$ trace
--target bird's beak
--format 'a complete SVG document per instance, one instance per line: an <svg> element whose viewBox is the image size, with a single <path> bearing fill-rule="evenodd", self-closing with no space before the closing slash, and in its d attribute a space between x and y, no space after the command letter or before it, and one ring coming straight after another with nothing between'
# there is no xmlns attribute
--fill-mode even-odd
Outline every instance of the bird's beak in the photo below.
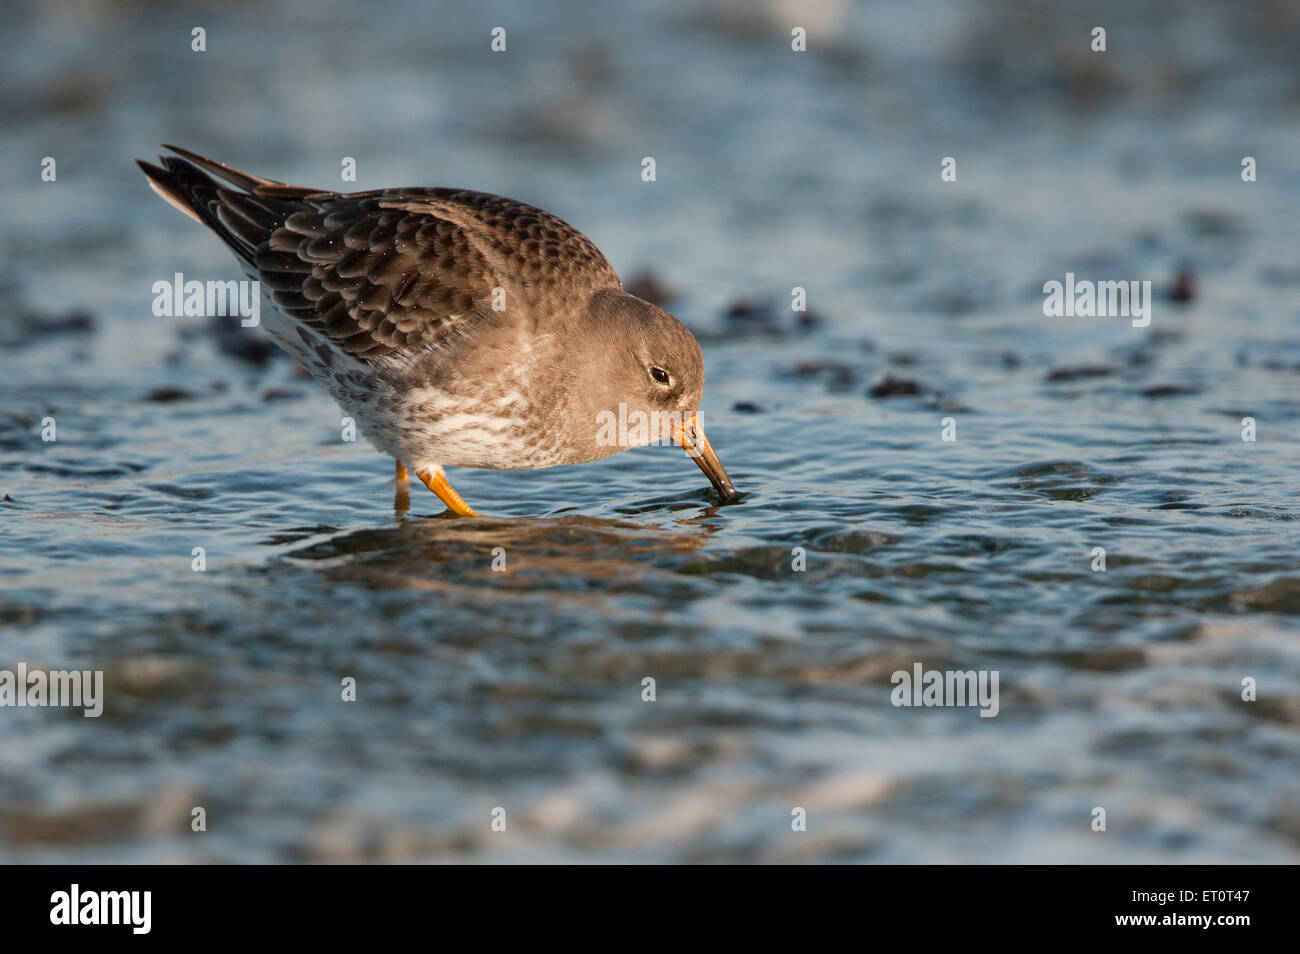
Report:
<svg viewBox="0 0 1300 954"><path fill-rule="evenodd" d="M724 502L733 502L739 499L739 495L733 486L720 460L714 451L698 421L698 413L692 415L687 425L673 424L672 433L674 442L682 446L695 461L718 492Z"/></svg>

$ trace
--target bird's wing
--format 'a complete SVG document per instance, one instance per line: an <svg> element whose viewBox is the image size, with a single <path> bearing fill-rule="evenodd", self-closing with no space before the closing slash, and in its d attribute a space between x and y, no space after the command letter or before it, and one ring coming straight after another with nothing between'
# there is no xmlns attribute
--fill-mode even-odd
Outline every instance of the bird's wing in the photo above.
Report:
<svg viewBox="0 0 1300 954"><path fill-rule="evenodd" d="M141 162L152 186L171 203L211 227L258 276L283 312L339 342L347 352L365 360L417 353L478 317L519 308L521 315L543 311L548 300L559 301L620 285L617 275L596 247L572 226L538 208L487 193L448 189L398 189L349 194L324 192L262 179L170 146L186 158L163 157L163 168ZM212 179L204 169L238 187L232 189Z"/></svg>

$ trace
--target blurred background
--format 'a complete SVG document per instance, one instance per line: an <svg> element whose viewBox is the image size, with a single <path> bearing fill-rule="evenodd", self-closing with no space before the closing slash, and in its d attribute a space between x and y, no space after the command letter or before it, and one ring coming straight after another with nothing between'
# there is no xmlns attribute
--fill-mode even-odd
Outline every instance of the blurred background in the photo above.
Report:
<svg viewBox="0 0 1300 954"><path fill-rule="evenodd" d="M106 670L106 712L0 709L0 861L1283 862L1300 860L1300 571L1296 469L1300 437L1300 41L1296 3L777 0L621 5L579 3L47 2L10 2L0 43L0 242L0 663ZM340 437L340 411L259 332L218 320L153 317L155 280L241 278L222 243L154 197L134 165L170 141L270 178L349 191L396 185L458 186L507 194L559 214L598 244L631 290L664 304L698 334L710 369L702 418L744 501L724 508L681 454L649 447L581 468L451 474L454 485L493 521L456 522L421 490L405 520L394 517L390 461ZM1152 281L1153 321L1044 318L1042 285L1071 271L1081 278ZM1000 671L1001 712L893 707L889 674L913 666ZM1258 680L1258 702L1240 701L1244 677ZM940 181L941 158L957 159L957 181ZM207 831L190 831L192 807L207 809ZM340 701L343 678L357 679L357 703ZM791 831L793 807L807 809L808 831ZM492 572L492 548L505 547L508 572ZM793 27L807 29L807 52L791 51ZM792 288L806 289L808 311L791 311ZM507 832L490 830L493 808L506 808Z"/></svg>

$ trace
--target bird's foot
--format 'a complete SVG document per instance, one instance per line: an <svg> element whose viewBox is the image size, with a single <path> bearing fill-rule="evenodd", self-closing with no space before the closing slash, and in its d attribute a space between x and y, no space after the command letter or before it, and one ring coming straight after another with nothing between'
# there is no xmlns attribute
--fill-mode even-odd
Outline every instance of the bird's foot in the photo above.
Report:
<svg viewBox="0 0 1300 954"><path fill-rule="evenodd" d="M472 509L449 484L441 468L435 470L423 470L417 471L417 475L422 482L439 497L449 510L459 516L481 516Z"/></svg>

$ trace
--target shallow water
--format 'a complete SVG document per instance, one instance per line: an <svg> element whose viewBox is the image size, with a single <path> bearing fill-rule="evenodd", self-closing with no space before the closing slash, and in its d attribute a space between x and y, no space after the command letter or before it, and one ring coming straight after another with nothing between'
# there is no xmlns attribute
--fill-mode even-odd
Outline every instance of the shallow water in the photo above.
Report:
<svg viewBox="0 0 1300 954"><path fill-rule="evenodd" d="M105 715L0 708L0 861L1294 861L1300 858L1300 507L1300 277L1295 238L1300 199L1300 91L1286 42L1300 24L1284 3L1240 14L1216 4L1101 4L1095 16L1039 3L808 6L810 53L790 53L786 15L705 15L682 3L596 21L577 3L427 10L414 2L379 21L366 9L244 3L216 16L173 5L31 7L0 40L6 136L0 206L7 211L0 268L0 663L106 670ZM417 484L406 517L395 517L390 461L340 437L338 408L286 360L242 361L206 320L152 317L154 280L239 277L222 244L154 198L130 161L173 141L272 177L337 187L340 157L358 158L357 190L392 184L458 185L503 193L549 208L589 234L626 279L650 267L678 292L669 307L700 336L710 373L702 419L744 500L724 507L681 451L645 447L593 465L532 472L452 472L452 482L488 519L454 520ZM1066 275L1154 281L1152 323L1043 317L1041 285ZM997 670L1001 711L893 706L890 674L919 662L927 669ZM1109 23L1112 53L1086 52L1092 22ZM916 381L919 394L871 395L889 377ZM1195 276L1191 302L1167 299L1179 271ZM209 53L190 52L189 30L207 19ZM807 289L810 319L789 310L792 287ZM489 53L490 28L507 26L508 53ZM958 182L939 182L940 157L958 158ZM1259 182L1240 181L1241 156L1258 158ZM39 182L43 155L58 157L58 181ZM208 831L189 831L192 807L207 808ZM1240 701L1244 677L1258 680L1258 702ZM807 809L808 831L791 831L792 807ZM640 181L645 155L657 158L657 182ZM344 677L357 680L357 703L339 700ZM1107 832L1090 830L1094 807L1106 808Z"/></svg>

